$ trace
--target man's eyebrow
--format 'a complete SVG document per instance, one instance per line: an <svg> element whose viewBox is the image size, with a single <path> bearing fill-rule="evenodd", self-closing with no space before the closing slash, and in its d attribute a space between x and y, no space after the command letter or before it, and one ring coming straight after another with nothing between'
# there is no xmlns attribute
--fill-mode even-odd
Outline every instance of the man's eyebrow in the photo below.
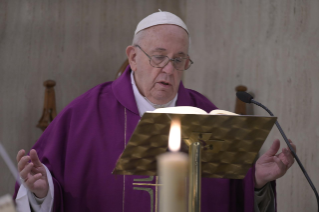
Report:
<svg viewBox="0 0 319 212"><path fill-rule="evenodd" d="M163 52L168 50L164 48L157 48L151 51L152 53L155 52ZM183 52L180 52L175 55L180 55L184 56L187 55L187 54Z"/></svg>
<svg viewBox="0 0 319 212"><path fill-rule="evenodd" d="M187 55L187 54L183 52L180 52L176 55L183 55L183 56Z"/></svg>
<svg viewBox="0 0 319 212"><path fill-rule="evenodd" d="M151 51L152 52L162 52L167 50L164 48L157 48Z"/></svg>

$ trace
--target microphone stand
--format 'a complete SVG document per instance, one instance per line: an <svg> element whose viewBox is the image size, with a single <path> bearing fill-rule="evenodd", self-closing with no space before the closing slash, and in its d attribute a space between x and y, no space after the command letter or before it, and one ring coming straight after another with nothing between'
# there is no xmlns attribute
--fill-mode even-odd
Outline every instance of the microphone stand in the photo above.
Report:
<svg viewBox="0 0 319 212"><path fill-rule="evenodd" d="M277 120L275 123L277 127L285 141L287 145L292 153L293 156L296 160L298 164L306 178L311 187L315 194L317 201L318 208L318 212L319 212L319 198L318 193L309 176L298 157L293 148L288 140L288 139L282 129ZM270 115L270 116L274 116L272 112L266 107L260 103L256 101L253 99L250 100L250 101L260 107L261 107L267 111Z"/></svg>

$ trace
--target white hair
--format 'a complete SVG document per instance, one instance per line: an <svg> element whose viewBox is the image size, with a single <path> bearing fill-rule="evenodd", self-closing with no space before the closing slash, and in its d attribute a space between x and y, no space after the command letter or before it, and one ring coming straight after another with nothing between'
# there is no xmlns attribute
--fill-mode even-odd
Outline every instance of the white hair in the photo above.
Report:
<svg viewBox="0 0 319 212"><path fill-rule="evenodd" d="M139 45L141 40L146 37L148 33L147 30L148 28L140 31L136 34L135 33L133 39L132 43L133 47L135 45ZM188 51L190 54L191 46L191 38L189 34L188 35Z"/></svg>
<svg viewBox="0 0 319 212"><path fill-rule="evenodd" d="M133 47L135 45L138 45L140 43L140 39L141 40L146 36L147 32L146 31L148 30L143 30L139 31L136 35L135 33L133 39L132 43Z"/></svg>

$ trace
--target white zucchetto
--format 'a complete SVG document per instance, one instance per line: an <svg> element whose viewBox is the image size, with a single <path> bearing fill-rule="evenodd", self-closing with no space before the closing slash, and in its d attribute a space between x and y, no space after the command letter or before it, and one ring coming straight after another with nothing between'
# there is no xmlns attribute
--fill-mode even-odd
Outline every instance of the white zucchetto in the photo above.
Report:
<svg viewBox="0 0 319 212"><path fill-rule="evenodd" d="M146 17L142 20L139 23L135 31L135 35L142 30L143 30L152 26L164 24L168 24L175 25L179 26L186 30L186 31L189 35L189 32L185 23L177 16L169 12L159 10L159 12L156 12Z"/></svg>

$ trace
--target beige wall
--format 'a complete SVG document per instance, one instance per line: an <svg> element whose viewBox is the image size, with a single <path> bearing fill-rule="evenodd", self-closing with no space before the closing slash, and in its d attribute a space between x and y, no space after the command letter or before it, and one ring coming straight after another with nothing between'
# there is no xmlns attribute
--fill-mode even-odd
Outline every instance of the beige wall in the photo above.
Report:
<svg viewBox="0 0 319 212"><path fill-rule="evenodd" d="M29 150L41 134L41 130L35 127L42 114L44 95L43 80L52 79L57 82L56 88L57 110L60 111L72 100L97 84L114 79L116 72L125 60L125 48L131 43L136 25L142 18L159 9L171 11L184 18L185 5L178 1L162 0L155 1L85 0L80 1L76 0L53 1L49 0L28 0L24 1L10 0L0 0L0 140L9 153L12 160L15 160L16 154L21 148ZM13 193L14 181L2 159L0 159L0 196L9 193Z"/></svg>
<svg viewBox="0 0 319 212"><path fill-rule="evenodd" d="M159 9L171 11L185 19L192 36L192 47L191 56L195 63L192 68L185 73L184 80L186 86L199 91L208 96L218 107L233 111L235 102L234 87L240 84L245 84L257 99L264 103L279 117L279 121L289 137L297 144L299 155L315 184L319 189L319 157L316 153L319 149L319 112L315 109L319 108L319 27L319 2L315 0L303 1L281 0L274 1L252 0L233 1L225 0L196 1L192 0L124 1L108 0L92 1L88 0L40 1L10 1L0 0L0 139L14 160L17 151L22 148L30 149L42 132L35 127L41 115L44 90L42 82L47 79L57 80L56 93L58 112L74 98L95 85L113 79L116 71L125 59L125 47L130 44L135 26L143 17ZM317 207L314 195L296 164L282 179L278 180L278 211L315 211ZM0 160L0 195L12 192L13 180L2 160ZM274 129L263 150L267 149L274 138L280 138L278 131ZM254 114L268 115L260 109L254 107Z"/></svg>
<svg viewBox="0 0 319 212"><path fill-rule="evenodd" d="M233 111L235 102L235 87L240 84L248 86L249 91L255 94L255 99L263 103L279 117L279 122L288 136L295 142L298 148L298 154L301 160L317 188L319 190L319 158L318 154L319 146L319 12L319 2L315 0L303 1L280 0L274 1L254 0L232 1L199 1L187 0L187 12L186 20L192 36L192 50L191 55L195 63L193 67L186 72L184 81L187 86L203 93L213 101L218 107ZM278 180L278 211L316 211L317 207L314 194L296 163L283 178ZM281 138L277 129L275 128L263 148L263 153L275 138ZM253 113L260 115L268 114L256 106ZM285 147L283 140L280 144Z"/></svg>

